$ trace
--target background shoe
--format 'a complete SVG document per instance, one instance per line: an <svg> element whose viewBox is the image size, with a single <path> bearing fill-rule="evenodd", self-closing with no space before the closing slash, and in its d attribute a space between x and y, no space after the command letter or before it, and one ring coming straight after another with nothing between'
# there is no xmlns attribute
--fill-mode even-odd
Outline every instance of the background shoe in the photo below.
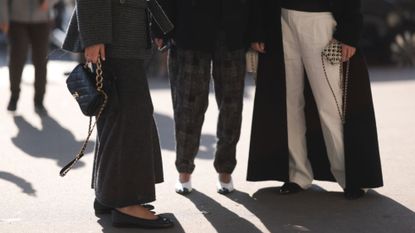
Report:
<svg viewBox="0 0 415 233"><path fill-rule="evenodd" d="M48 113L46 109L43 104L44 103L36 103L34 107L35 107L35 112L40 115L47 115Z"/></svg>
<svg viewBox="0 0 415 233"><path fill-rule="evenodd" d="M217 192L224 195L228 194L234 191L233 183L232 178L229 183L225 183L221 182L218 178L217 187Z"/></svg>
<svg viewBox="0 0 415 233"><path fill-rule="evenodd" d="M110 214L113 209L112 207L109 207L101 203L96 199L95 198L93 207L94 205L95 214L98 215L106 214ZM141 206L151 211L152 210L154 209L154 206L149 204L142 204Z"/></svg>
<svg viewBox="0 0 415 233"><path fill-rule="evenodd" d="M361 189L346 188L344 191L344 195L346 199L351 200L355 200L361 198L366 194L367 190Z"/></svg>
<svg viewBox="0 0 415 233"><path fill-rule="evenodd" d="M298 184L290 182L286 182L280 189L279 192L281 194L292 194L297 193L303 191L303 190Z"/></svg>
<svg viewBox="0 0 415 233"><path fill-rule="evenodd" d="M17 101L19 101L15 98L11 98L8 104L7 109L9 111L16 111L17 107Z"/></svg>
<svg viewBox="0 0 415 233"><path fill-rule="evenodd" d="M122 213L116 209L112 210L112 224L114 227L127 228L144 228L148 229L167 228L174 226L173 222L169 219L168 218L157 215L157 219L153 220L151 220L135 217Z"/></svg>
<svg viewBox="0 0 415 233"><path fill-rule="evenodd" d="M180 180L177 180L175 187L176 194L177 193L182 195L186 195L191 193L192 191L192 187L191 180L187 181L189 182L181 183Z"/></svg>

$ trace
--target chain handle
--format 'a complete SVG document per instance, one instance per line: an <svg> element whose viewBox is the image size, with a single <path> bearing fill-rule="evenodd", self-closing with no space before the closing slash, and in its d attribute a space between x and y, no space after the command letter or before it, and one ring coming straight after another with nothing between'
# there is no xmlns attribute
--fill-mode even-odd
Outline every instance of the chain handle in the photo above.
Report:
<svg viewBox="0 0 415 233"><path fill-rule="evenodd" d="M342 88L343 106L343 124L347 123L346 122L346 113L347 107L348 101L347 103L348 91L350 75L350 59L346 64L346 73L345 75L342 71L342 75L344 75L343 88Z"/></svg>
<svg viewBox="0 0 415 233"><path fill-rule="evenodd" d="M346 122L347 98L348 87L349 81L350 65L350 61L346 61L346 74L344 74L344 67L343 63L340 63L339 66L340 83L340 87L342 94L342 102L343 104L341 108L332 86L329 80L326 69L323 54L321 57L325 78L328 84L334 98L339 115L342 122L344 125Z"/></svg>
<svg viewBox="0 0 415 233"><path fill-rule="evenodd" d="M257 52L253 50L248 50L248 52L246 54L246 68L247 72L252 73L257 73L258 66L258 62L259 56Z"/></svg>
<svg viewBox="0 0 415 233"><path fill-rule="evenodd" d="M92 125L92 115L89 119L88 133L87 137L83 143L79 153L77 154L73 160L60 171L60 174L62 177L66 175L75 165L84 155L89 141L92 134L96 125L102 114L106 106L108 101L108 97L107 93L103 90L103 75L102 64L100 60L101 59L98 59L96 73L96 87L98 92L104 97L104 101L101 106L96 116L96 119Z"/></svg>

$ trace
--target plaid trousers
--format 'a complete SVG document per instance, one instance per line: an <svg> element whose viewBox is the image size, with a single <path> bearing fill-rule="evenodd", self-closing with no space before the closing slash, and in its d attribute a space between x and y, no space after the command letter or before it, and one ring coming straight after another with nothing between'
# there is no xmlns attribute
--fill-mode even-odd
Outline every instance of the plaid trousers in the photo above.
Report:
<svg viewBox="0 0 415 233"><path fill-rule="evenodd" d="M245 51L244 49L229 51L224 44L224 40L218 40L217 47L211 52L188 50L175 47L170 50L169 57L169 74L172 93L176 134L176 167L179 173L192 173L195 167L194 161L199 149L201 131L204 119L204 115L208 106L209 87L211 78L213 78L217 105L219 110L217 129L217 143L214 166L218 173L232 173L236 165L236 146L239 141L242 117L245 69L246 71Z"/></svg>

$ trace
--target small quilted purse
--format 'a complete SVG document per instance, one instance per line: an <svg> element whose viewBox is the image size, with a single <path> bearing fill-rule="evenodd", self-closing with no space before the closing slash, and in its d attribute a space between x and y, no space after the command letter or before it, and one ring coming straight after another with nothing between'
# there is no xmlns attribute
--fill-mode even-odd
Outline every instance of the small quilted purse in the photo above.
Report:
<svg viewBox="0 0 415 233"><path fill-rule="evenodd" d="M84 115L89 116L88 134L78 154L75 155L74 159L61 169L60 174L62 177L66 175L84 155L87 145L95 127L103 112L108 102L108 97L107 93L104 89L104 81L101 61L98 60L96 71L90 71L86 64L78 64L66 80L68 89L77 102ZM93 124L92 118L94 115L96 119Z"/></svg>
<svg viewBox="0 0 415 233"><path fill-rule="evenodd" d="M86 64L78 64L73 70L70 74L66 81L68 89L77 102L83 114L87 116L97 116L107 98L107 95L104 89L104 83L102 73L101 62L99 61L97 65L97 69L95 71L91 71Z"/></svg>
<svg viewBox="0 0 415 233"><path fill-rule="evenodd" d="M322 57L324 57L329 63L333 65L340 64L342 59L342 47L341 43L336 40L332 40L323 50L322 53Z"/></svg>

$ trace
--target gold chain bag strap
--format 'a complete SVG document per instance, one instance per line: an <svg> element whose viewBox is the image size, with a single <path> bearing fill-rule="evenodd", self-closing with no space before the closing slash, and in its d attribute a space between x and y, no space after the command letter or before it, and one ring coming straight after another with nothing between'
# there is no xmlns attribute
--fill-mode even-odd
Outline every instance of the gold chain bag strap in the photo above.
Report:
<svg viewBox="0 0 415 233"><path fill-rule="evenodd" d="M98 92L104 97L104 101L100 107L98 112L94 123L92 123L92 116L89 117L88 135L81 147L80 151L79 152L72 161L68 163L65 167L62 168L60 172L60 176L65 176L75 165L80 159L84 156L87 145L95 127L103 112L107 104L108 100L108 96L106 92L104 91L102 63L101 63L100 59L98 59L96 71L96 86L97 92Z"/></svg>
<svg viewBox="0 0 415 233"><path fill-rule="evenodd" d="M346 122L347 98L348 89L349 81L350 65L350 61L346 61L346 74L344 74L344 63L340 60L342 60L342 47L341 43L333 39L323 50L321 54L321 58L324 72L326 80L334 98L339 115L342 122L344 125ZM340 78L339 83L341 91L342 96L341 103L336 96L332 85L328 77L325 64L325 60L329 62L332 65L339 65L339 76Z"/></svg>
<svg viewBox="0 0 415 233"><path fill-rule="evenodd" d="M258 65L258 53L255 51L251 49L246 53L246 71L249 73L253 73L253 74L257 73Z"/></svg>

